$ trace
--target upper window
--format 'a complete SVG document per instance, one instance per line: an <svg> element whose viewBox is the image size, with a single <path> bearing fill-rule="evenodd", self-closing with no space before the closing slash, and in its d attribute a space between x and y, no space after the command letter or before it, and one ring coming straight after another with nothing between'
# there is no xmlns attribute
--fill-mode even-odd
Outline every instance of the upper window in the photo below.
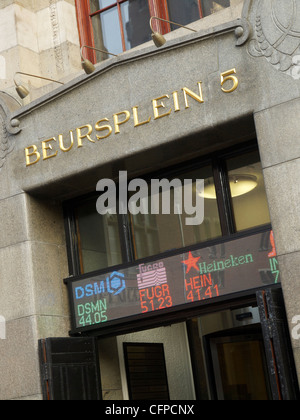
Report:
<svg viewBox="0 0 300 420"><path fill-rule="evenodd" d="M148 196L144 195L140 198L138 204L140 211L136 213L98 215L96 202L100 194L70 202L67 207L71 228L68 235L70 248L73 252L73 274L81 274L106 268L160 254L175 249L179 249L229 236L235 233L270 224L270 219L260 158L257 150L246 149L244 153L226 154L214 156L210 159L200 160L180 169L175 168L160 175L156 174L144 180L148 185ZM164 193L162 187L156 193L149 187L155 179L172 181L177 180L183 185L185 180L204 180L203 191L198 191L196 181L189 184L195 200L196 193L204 199L204 219L201 224L187 225L185 211L175 211L175 189L168 190ZM163 194L169 194L171 203L170 210L166 212L160 211L164 199ZM159 211L152 211L151 205L156 200L160 204Z"/></svg>
<svg viewBox="0 0 300 420"><path fill-rule="evenodd" d="M151 40L151 32L149 22L151 16L155 16L184 25L185 25L230 6L230 0L76 0L76 4L81 45L88 45L108 52L114 54L118 54L148 41ZM153 25L160 33L164 34L179 27L162 21L154 20ZM88 50L89 57L93 62L101 61L109 57L107 54Z"/></svg>

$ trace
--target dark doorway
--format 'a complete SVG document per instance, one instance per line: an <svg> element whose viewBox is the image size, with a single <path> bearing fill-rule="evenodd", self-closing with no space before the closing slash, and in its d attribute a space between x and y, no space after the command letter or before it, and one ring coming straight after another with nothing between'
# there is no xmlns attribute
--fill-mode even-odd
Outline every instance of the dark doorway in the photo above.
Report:
<svg viewBox="0 0 300 420"><path fill-rule="evenodd" d="M129 396L130 400L169 400L169 394L164 351L163 344L157 343L124 343L124 353L126 368Z"/></svg>

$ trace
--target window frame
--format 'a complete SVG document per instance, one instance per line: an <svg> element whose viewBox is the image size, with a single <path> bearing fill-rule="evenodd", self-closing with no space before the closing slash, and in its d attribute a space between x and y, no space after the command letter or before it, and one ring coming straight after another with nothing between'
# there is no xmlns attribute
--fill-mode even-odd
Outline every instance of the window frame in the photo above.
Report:
<svg viewBox="0 0 300 420"><path fill-rule="evenodd" d="M216 190L217 204L222 236L170 251L167 251L140 259L135 259L133 231L130 219L127 215L118 215L118 224L119 228L121 248L123 263L115 267L125 266L140 261L156 260L158 256L168 256L169 254L188 251L202 247L209 246L227 241L236 237L241 237L249 235L272 228L271 223L255 226L241 231L237 231L235 224L234 212L226 166L227 159L251 152L258 151L258 146L256 141L251 141L239 147L236 146L198 158L192 160L169 168L163 168L157 172L148 174L144 176L141 173L140 177L148 181L152 178L161 178L175 177L185 172L194 170L209 164L212 166ZM69 272L71 276L83 276L90 273L83 274L80 269L79 234L77 227L75 206L94 197L98 198L99 194L94 192L65 202L63 206L64 211L65 227L67 242L67 249L69 268ZM108 267L96 271L103 272L114 269L114 267Z"/></svg>
<svg viewBox="0 0 300 420"><path fill-rule="evenodd" d="M95 42L92 21L92 17L93 17L114 7L118 8L119 19L123 50L126 52L124 31L122 23L121 8L121 4L122 4L129 0L114 0L115 2L111 5L99 10L95 12L91 12L90 4L90 0L75 0L75 5L77 17L80 45L81 47L85 45L95 47ZM166 20L170 20L168 9L167 0L144 0L148 2L150 15L151 17L156 16ZM154 30L164 34L171 32L171 25L166 22L154 20L153 25ZM96 52L93 50L87 49L85 53L87 58L94 64L97 64ZM203 19L203 14L201 2L203 0L197 0L199 11L200 19ZM150 25L149 30L150 32Z"/></svg>
<svg viewBox="0 0 300 420"><path fill-rule="evenodd" d="M92 18L102 13L114 8L117 7L120 26L121 37L123 52L126 51L124 30L122 22L121 5L127 1L129 0L114 0L116 1L109 6L106 6L105 8L97 10L89 15L91 21ZM92 24L92 22L90 23L91 27L91 31L93 31ZM87 0L89 4L89 0Z"/></svg>

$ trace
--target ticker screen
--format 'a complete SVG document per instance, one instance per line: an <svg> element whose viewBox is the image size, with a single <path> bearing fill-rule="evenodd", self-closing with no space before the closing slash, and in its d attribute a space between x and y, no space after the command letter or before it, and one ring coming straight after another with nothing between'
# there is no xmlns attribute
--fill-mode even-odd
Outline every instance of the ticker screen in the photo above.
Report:
<svg viewBox="0 0 300 420"><path fill-rule="evenodd" d="M272 230L261 233L229 241L205 248L186 252L149 262L141 262L126 268L122 268L102 274L93 274L65 280L69 283L69 290L73 318L74 330L82 330L93 327L97 329L108 326L110 322L134 316L142 318L161 310L167 311L182 305L193 304L233 293L252 289L281 282Z"/></svg>

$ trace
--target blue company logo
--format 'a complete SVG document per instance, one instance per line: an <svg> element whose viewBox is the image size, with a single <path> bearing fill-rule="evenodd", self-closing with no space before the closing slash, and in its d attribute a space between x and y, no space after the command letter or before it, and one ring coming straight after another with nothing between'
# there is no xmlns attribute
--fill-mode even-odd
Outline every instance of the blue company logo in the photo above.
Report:
<svg viewBox="0 0 300 420"><path fill-rule="evenodd" d="M107 285L107 291L112 294L115 295L117 295L121 293L126 287L125 283L124 274L118 272L114 272L106 279Z"/></svg>
<svg viewBox="0 0 300 420"><path fill-rule="evenodd" d="M112 272L110 276L103 280L88 284L83 287L80 286L75 288L75 297L77 301L86 297L90 297L95 295L99 295L107 292L113 295L117 295L121 293L126 287L124 274L117 272Z"/></svg>

